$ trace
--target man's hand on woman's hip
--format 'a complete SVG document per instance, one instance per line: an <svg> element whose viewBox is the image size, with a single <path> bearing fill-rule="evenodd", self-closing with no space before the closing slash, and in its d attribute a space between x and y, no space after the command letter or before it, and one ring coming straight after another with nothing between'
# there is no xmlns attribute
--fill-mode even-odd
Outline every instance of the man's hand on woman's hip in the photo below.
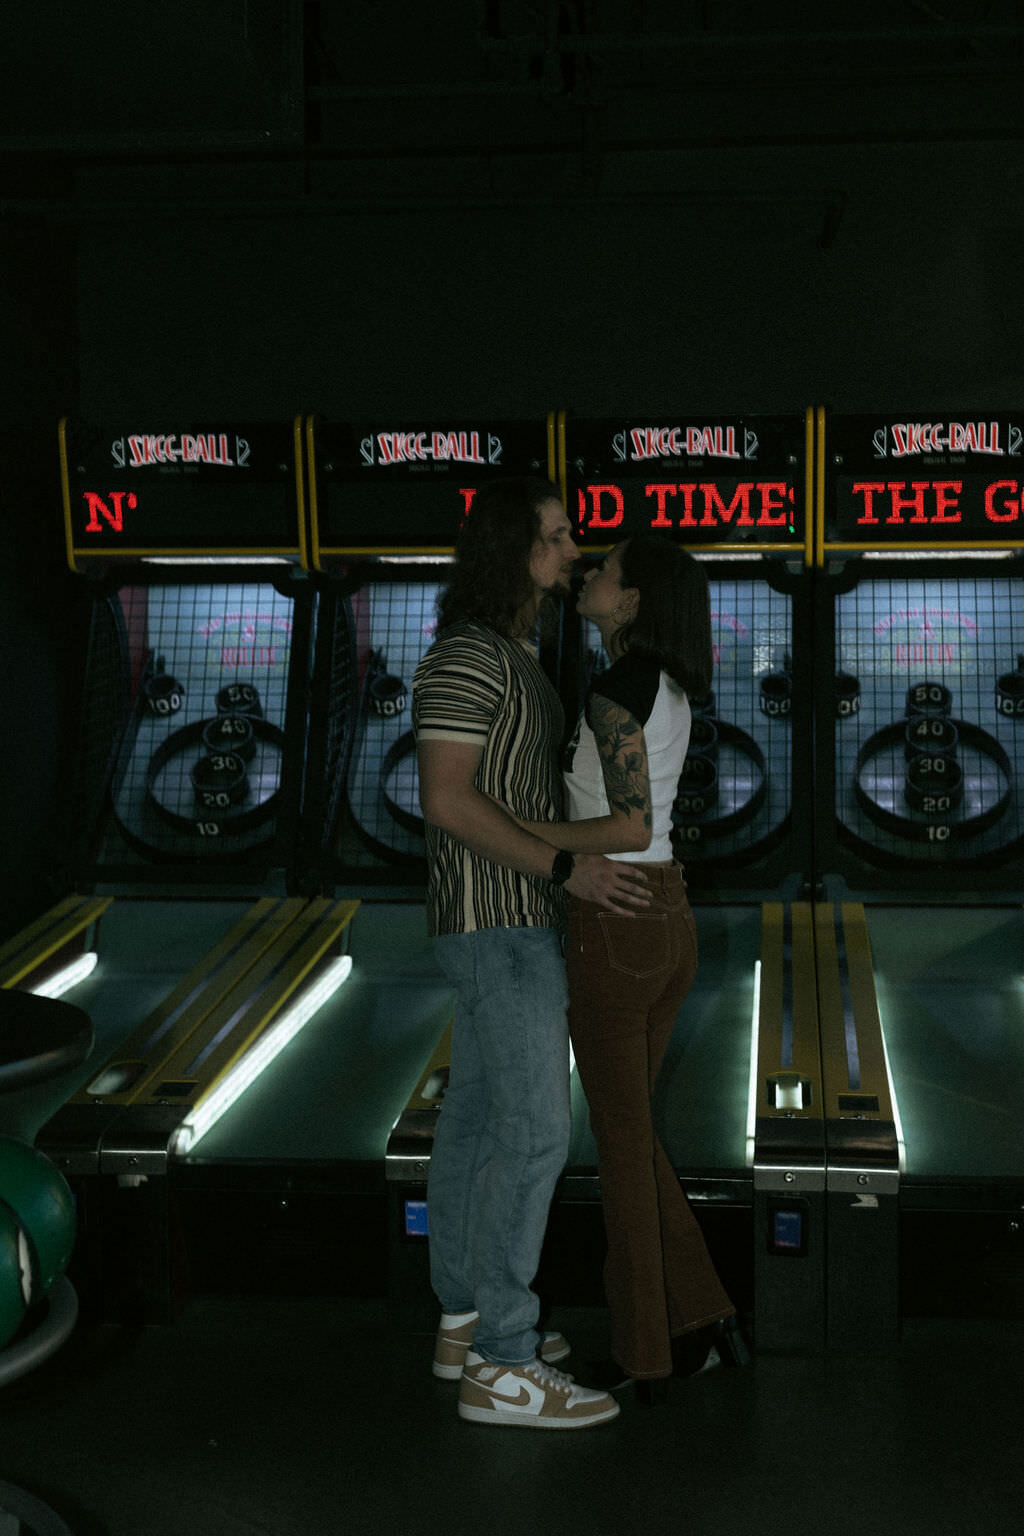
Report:
<svg viewBox="0 0 1024 1536"><path fill-rule="evenodd" d="M593 902L610 911L634 914L650 904L651 896L647 880L639 868L599 855L576 853L572 875L564 885L568 893L580 899Z"/></svg>

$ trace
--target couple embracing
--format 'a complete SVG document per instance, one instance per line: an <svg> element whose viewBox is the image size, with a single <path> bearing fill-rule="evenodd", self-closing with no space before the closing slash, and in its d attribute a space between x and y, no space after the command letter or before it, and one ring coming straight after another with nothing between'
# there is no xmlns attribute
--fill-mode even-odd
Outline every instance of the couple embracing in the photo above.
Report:
<svg viewBox="0 0 1024 1536"><path fill-rule="evenodd" d="M431 1282L441 1308L433 1372L460 1382L458 1412L474 1422L557 1428L595 1426L619 1413L613 1391L630 1385L643 1403L660 1402L672 1374L699 1371L720 1321L734 1314L689 1205L651 1124L651 1096L678 1012L695 975L698 944L683 873L670 848L671 811L690 733L690 700L708 693L712 663L708 587L699 562L665 537L641 533L619 544L586 576L576 604L580 614L598 627L610 665L593 682L567 749L561 703L538 660L534 635L548 600L567 595L579 556L564 506L550 482L525 478L493 482L480 491L461 531L451 580L440 597L438 635L415 673L413 706L428 863L427 915L438 961L455 994L450 1077L432 1151L428 1190ZM539 1301L533 1289L553 1191L569 1152L569 1035L595 1135L608 1245L604 1276L611 1326L611 1359L593 1365L588 1386L556 1367L571 1351L562 1334L538 1333Z"/></svg>

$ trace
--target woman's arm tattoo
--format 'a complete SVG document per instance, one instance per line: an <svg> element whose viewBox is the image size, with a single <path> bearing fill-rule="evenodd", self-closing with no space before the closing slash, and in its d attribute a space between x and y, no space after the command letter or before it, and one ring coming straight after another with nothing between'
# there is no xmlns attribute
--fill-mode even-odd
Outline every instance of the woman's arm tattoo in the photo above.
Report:
<svg viewBox="0 0 1024 1536"><path fill-rule="evenodd" d="M652 822L647 757L642 725L623 707L594 692L590 701L590 721L599 750L610 809L628 816L639 814L645 827L650 827Z"/></svg>

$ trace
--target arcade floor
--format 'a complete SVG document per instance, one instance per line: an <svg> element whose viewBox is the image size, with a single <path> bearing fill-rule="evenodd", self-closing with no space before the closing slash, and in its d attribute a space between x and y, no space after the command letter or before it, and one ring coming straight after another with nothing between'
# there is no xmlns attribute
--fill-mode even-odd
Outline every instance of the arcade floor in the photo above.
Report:
<svg viewBox="0 0 1024 1536"><path fill-rule="evenodd" d="M631 1531L687 1532L695 1536L862 1536L866 1532L940 1536L1024 1532L1020 1391L1024 1370L1024 1322L910 1320L898 1350L883 1358L813 1359L761 1357L745 1368L717 1369L675 1387L667 1404L647 1410L627 1400L617 1421L591 1430L560 1434L466 1425L455 1416L455 1387L430 1375L431 1337L397 1329L383 1300L200 1296L173 1327L101 1327L77 1333L57 1358L0 1393L0 1477L45 1499L78 1536L311 1536L458 1533L614 1536ZM601 1313L571 1308L551 1315L585 1357L600 1350Z"/></svg>

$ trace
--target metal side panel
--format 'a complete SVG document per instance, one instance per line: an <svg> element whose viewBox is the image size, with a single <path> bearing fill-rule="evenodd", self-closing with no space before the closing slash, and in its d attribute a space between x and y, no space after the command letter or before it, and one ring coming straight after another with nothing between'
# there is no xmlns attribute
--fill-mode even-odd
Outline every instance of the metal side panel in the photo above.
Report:
<svg viewBox="0 0 1024 1536"><path fill-rule="evenodd" d="M858 903L822 904L815 909L826 1123L828 1256L827 1275L827 1344L832 1351L869 1351L890 1346L899 1335L899 1211L900 1155L897 1122L875 992L871 953L863 905Z"/></svg>
<svg viewBox="0 0 1024 1536"><path fill-rule="evenodd" d="M824 1121L812 911L808 903L766 903L762 911L762 950L755 1078L752 1087L754 1142L755 1343L758 1350L820 1352L825 1342L825 1156Z"/></svg>
<svg viewBox="0 0 1024 1536"><path fill-rule="evenodd" d="M126 1112L123 1107L108 1105L77 1104L68 1102L47 1121L36 1137L35 1144L67 1177L99 1174L101 1148L104 1137L115 1120Z"/></svg>

